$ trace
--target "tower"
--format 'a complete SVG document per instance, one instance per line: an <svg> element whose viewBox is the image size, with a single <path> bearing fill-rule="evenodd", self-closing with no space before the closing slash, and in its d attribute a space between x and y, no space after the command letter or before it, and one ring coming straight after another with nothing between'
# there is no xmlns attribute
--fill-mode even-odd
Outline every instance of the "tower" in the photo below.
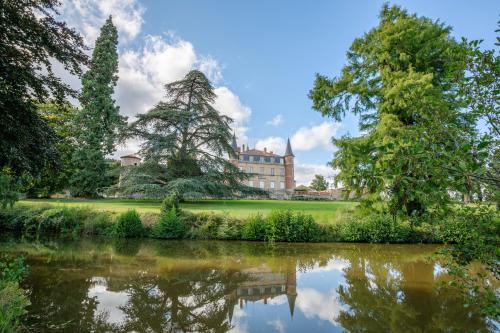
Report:
<svg viewBox="0 0 500 333"><path fill-rule="evenodd" d="M288 137L286 149L284 156L285 176L285 189L288 194L292 194L293 190L295 189L294 170L294 155L292 151L290 141Z"/></svg>

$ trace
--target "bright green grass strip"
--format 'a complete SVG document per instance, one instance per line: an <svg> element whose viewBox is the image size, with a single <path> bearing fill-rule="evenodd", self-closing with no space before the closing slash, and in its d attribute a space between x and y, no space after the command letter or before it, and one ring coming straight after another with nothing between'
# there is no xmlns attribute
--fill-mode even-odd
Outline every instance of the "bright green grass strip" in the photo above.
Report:
<svg viewBox="0 0 500 333"><path fill-rule="evenodd" d="M337 210L352 208L358 204L354 202L334 201L301 201L279 200L203 200L201 201L193 201L181 204L181 208L194 212L211 212L227 214L234 217L241 218L245 218L251 215L258 213L265 215L275 209L291 209L304 212L313 216L318 223L333 223ZM73 206L87 207L98 210L102 210L114 212L122 212L131 209L135 209L141 213L154 212L158 213L162 202L158 200L134 199L106 199L90 200L38 199L36 200L25 200L19 201L23 204L34 205L48 204L56 206Z"/></svg>

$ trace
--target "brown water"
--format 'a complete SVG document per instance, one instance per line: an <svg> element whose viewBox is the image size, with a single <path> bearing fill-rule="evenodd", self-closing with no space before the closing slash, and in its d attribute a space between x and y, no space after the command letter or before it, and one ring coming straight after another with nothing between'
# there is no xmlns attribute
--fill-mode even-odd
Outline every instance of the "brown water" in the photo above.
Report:
<svg viewBox="0 0 500 333"><path fill-rule="evenodd" d="M495 324L481 318L476 308L464 306L464 301L456 292L442 286L447 277L440 264L428 259L438 247L421 245L318 244L267 244L246 242L122 240L34 241L16 239L0 241L0 253L24 253L30 270L23 286L28 289L31 303L25 325L33 332L316 332L495 332Z"/></svg>

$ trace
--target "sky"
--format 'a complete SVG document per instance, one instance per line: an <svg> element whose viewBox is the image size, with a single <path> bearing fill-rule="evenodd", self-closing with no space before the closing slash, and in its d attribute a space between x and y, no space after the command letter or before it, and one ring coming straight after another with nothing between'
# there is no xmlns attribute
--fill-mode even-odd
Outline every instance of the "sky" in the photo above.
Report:
<svg viewBox="0 0 500 333"><path fill-rule="evenodd" d="M330 138L358 134L358 120L349 114L340 123L325 118L311 108L308 92L313 86L315 74L319 73L332 77L338 75L346 60L346 52L354 39L361 36L378 24L378 14L384 1L263 1L243 1L225 0L211 1L189 0L167 1L139 0L65 0L61 9L61 17L83 35L87 44L91 49L105 19L111 14L119 34L119 77L115 97L121 113L132 119L136 114L145 112L164 97L164 84L181 79L190 69L198 69L205 73L213 83L217 96L215 105L218 110L234 119L233 128L240 143L261 149L265 147L279 154L284 154L286 139L290 138L295 156L295 177L298 185L309 183L315 174L321 174L331 180L335 173L327 164L332 159L335 149ZM417 1L389 1L421 16L425 16L452 26L454 38L483 39L484 48L494 48L497 24L500 19L500 1L421 0ZM117 149L115 157L139 151L139 142L132 140ZM60 70L61 77L77 88L79 81Z"/></svg>

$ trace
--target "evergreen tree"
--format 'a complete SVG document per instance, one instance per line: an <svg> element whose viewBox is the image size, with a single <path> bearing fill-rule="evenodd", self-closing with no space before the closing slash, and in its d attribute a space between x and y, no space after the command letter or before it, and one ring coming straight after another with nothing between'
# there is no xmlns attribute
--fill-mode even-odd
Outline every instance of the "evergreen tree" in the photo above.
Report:
<svg viewBox="0 0 500 333"><path fill-rule="evenodd" d="M442 208L449 198L448 190L455 184L455 175L450 171L464 156L459 148L464 146L464 138L474 137L474 123L460 112L464 104L458 96L459 82L463 81L465 66L465 46L455 41L450 35L451 28L427 18L409 14L397 6L384 5L381 11L379 25L353 42L348 53L348 64L343 68L341 77L332 79L318 75L313 89L310 94L314 109L339 121L349 110L360 117L364 134L358 137L345 137L334 140L338 148L331 165L341 170L335 181L341 181L347 189L360 195L367 190L372 200L379 200L388 195L391 212L395 215L401 213L408 216L424 214L430 207ZM452 157L448 152L456 152Z"/></svg>
<svg viewBox="0 0 500 333"><path fill-rule="evenodd" d="M174 190L182 196L195 195L223 196L251 192L261 192L260 190L244 186L240 182L247 176L226 158L235 153L231 144L232 136L229 125L232 119L219 113L212 105L216 96L210 83L203 73L193 69L183 79L166 85L166 100L160 102L145 114L138 115L138 120L131 125L131 132L133 136L144 140L140 154L144 157L144 164L126 170L122 177L120 190L122 194L143 193L150 196L162 196Z"/></svg>
<svg viewBox="0 0 500 333"><path fill-rule="evenodd" d="M72 178L72 193L77 196L94 197L98 196L98 191L104 187L109 186L108 167L105 156L114 152L116 143L122 130L126 124L124 117L119 114L119 107L115 105L113 94L117 79L118 63L118 56L117 49L118 39L117 28L113 25L111 15L101 29L100 35L96 41L89 70L83 75L82 80L81 110L76 117L77 130L76 134L78 147L73 156L75 164L77 170Z"/></svg>
<svg viewBox="0 0 500 333"><path fill-rule="evenodd" d="M58 152L55 146L57 138L53 131L37 112L37 104L45 102L48 98L54 98L56 103L63 104L66 97L71 95L75 96L76 92L62 82L53 72L53 64L58 62L73 75L81 74L81 65L87 61L82 37L58 18L57 8L61 3L56 0L2 0L0 4L0 142L0 169L9 169L15 179L23 174L38 175L48 166L54 166L58 160Z"/></svg>
<svg viewBox="0 0 500 333"><path fill-rule="evenodd" d="M320 175L315 175L315 176L311 183L309 187L317 191L323 191L327 189L329 185L324 176Z"/></svg>

